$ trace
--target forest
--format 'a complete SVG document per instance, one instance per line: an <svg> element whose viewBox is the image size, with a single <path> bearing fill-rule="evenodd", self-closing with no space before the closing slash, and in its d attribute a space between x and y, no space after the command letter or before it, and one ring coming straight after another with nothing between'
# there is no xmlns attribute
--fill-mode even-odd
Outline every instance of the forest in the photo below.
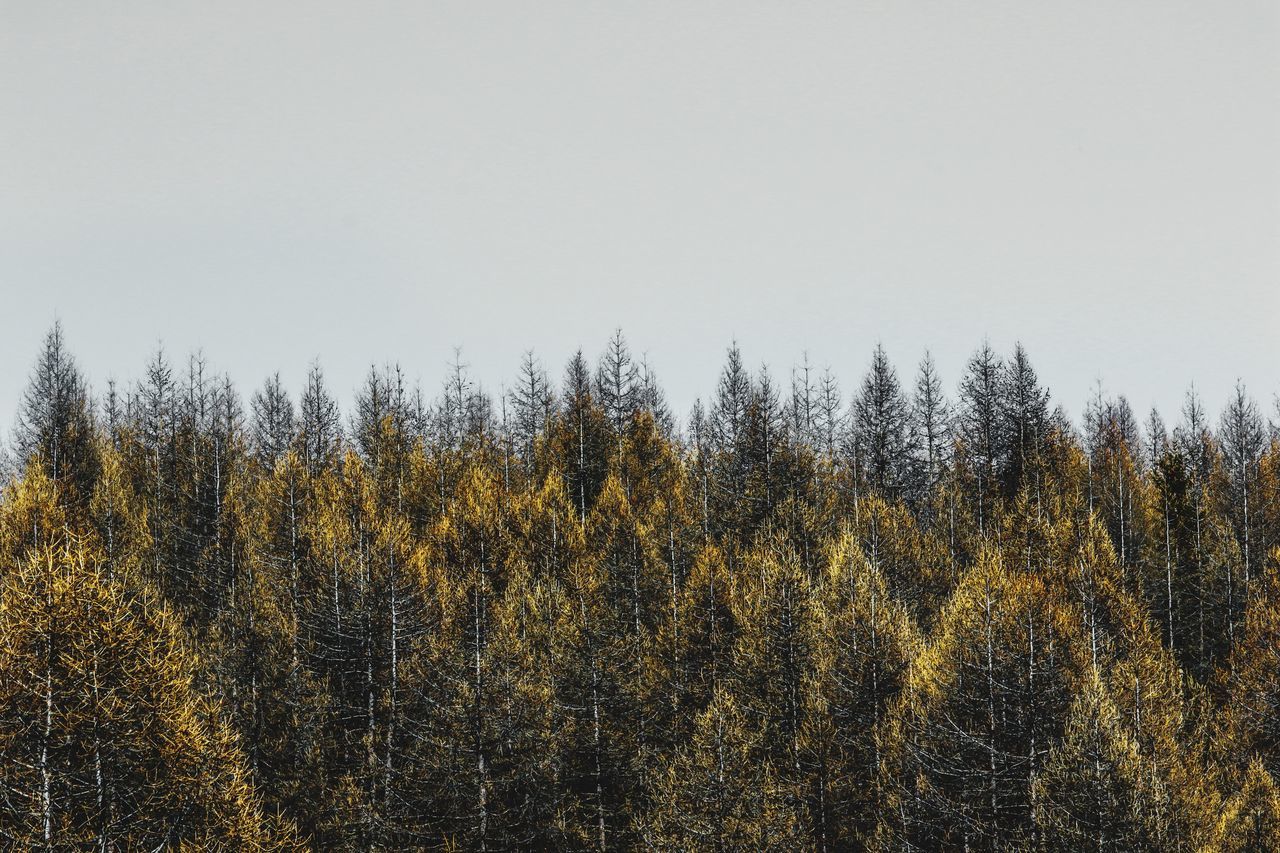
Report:
<svg viewBox="0 0 1280 853"><path fill-rule="evenodd" d="M779 380L731 345L716 384L689 415L676 418L654 373L617 331L594 362L579 352L556 377L529 352L502 394L487 394L457 358L438 392L423 393L395 365L371 369L344 413L317 364L295 394L275 375L246 397L199 354L176 360L158 350L134 384L91 388L57 325L36 355L12 431L0 515L0 848L25 850L511 850L1280 851L1280 416L1237 384L1222 413L1209 413L1194 391L1168 423L1100 390L1072 416L1050 396L1021 344L1006 354L980 344L958 376L944 379L930 358L902 374L879 346L851 385L804 360Z"/></svg>

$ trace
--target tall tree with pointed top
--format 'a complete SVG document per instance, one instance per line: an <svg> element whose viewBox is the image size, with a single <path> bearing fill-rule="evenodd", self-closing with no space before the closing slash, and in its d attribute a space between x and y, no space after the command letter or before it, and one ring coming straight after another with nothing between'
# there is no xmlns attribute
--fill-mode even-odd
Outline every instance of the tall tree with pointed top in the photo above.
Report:
<svg viewBox="0 0 1280 853"><path fill-rule="evenodd" d="M1259 552L1255 531L1257 520L1259 463L1266 444L1265 425L1255 402L1248 394L1243 384L1238 383L1222 414L1219 430L1221 447L1226 459L1226 469L1228 486L1226 514L1230 519L1242 553L1244 584L1249 584Z"/></svg>
<svg viewBox="0 0 1280 853"><path fill-rule="evenodd" d="M950 406L931 354L926 352L918 371L911 403L910 421L913 470L912 484L917 500L923 500L933 493L950 461L953 448Z"/></svg>
<svg viewBox="0 0 1280 853"><path fill-rule="evenodd" d="M872 362L852 407L852 448L854 461L858 474L865 479L869 487L889 497L896 497L903 493L907 481L909 460L912 452L909 403L901 388L896 372L880 344L873 352Z"/></svg>
<svg viewBox="0 0 1280 853"><path fill-rule="evenodd" d="M1002 362L988 343L984 343L970 358L960 388L957 427L961 454L960 459L971 482L970 490L975 504L979 531L985 531L994 509L994 490L1000 451L1000 418Z"/></svg>
<svg viewBox="0 0 1280 853"><path fill-rule="evenodd" d="M59 487L61 501L74 512L82 512L91 494L99 466L92 409L87 385L65 343L61 323L57 322L45 337L42 349L22 397L14 432L14 448L23 464L42 464Z"/></svg>

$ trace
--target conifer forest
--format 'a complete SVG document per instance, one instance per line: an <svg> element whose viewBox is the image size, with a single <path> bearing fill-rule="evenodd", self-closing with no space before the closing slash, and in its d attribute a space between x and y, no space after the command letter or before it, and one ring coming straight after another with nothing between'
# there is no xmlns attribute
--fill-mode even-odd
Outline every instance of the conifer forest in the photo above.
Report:
<svg viewBox="0 0 1280 853"><path fill-rule="evenodd" d="M980 345L954 377L930 361L896 366L880 347L838 375L806 361L772 374L733 345L692 413L673 412L654 373L617 331L603 350L550 366L529 352L496 394L484 392L459 359L436 388L418 389L397 366L375 367L344 407L316 364L300 389L272 377L256 389L238 389L203 356L157 352L130 383L91 386L57 325L34 358L9 440L0 517L0 849L53 850L1255 851L1280 849L1280 425L1270 389L1214 389L1229 401L1219 413L1189 392L1179 412L1134 412L1123 396L1052 400L1025 350Z"/></svg>

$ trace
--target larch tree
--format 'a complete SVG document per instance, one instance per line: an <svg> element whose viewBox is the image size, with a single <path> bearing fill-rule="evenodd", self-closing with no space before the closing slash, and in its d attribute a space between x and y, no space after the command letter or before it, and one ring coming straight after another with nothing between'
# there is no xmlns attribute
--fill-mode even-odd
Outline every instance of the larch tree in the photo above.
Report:
<svg viewBox="0 0 1280 853"><path fill-rule="evenodd" d="M536 445L538 438L544 434L555 410L555 398L554 391L544 369L531 351L527 351L522 358L517 379L509 393L512 414L511 423L517 454L524 464L526 476L531 476L534 469Z"/></svg>
<svg viewBox="0 0 1280 853"><path fill-rule="evenodd" d="M100 557L73 540L39 553L5 574L0 599L0 745L6 760L0 768L0 833L12 846L27 849L154 849L180 846L269 848L289 844L290 833L264 818L242 755L216 704L202 697L193 683L198 665L178 626L159 602L123 590L102 572Z"/></svg>
<svg viewBox="0 0 1280 853"><path fill-rule="evenodd" d="M253 395L251 402L251 422L253 450L260 464L269 469L273 468L276 462L292 445L296 434L296 414L294 405L278 374L274 373L267 379L262 388Z"/></svg>
<svg viewBox="0 0 1280 853"><path fill-rule="evenodd" d="M1059 851L1166 851L1193 848L1173 835L1167 782L1157 773L1152 773L1098 677L1087 678L1074 701L1065 726L1064 737L1047 758L1033 790L1040 841L1036 849Z"/></svg>
<svg viewBox="0 0 1280 853"><path fill-rule="evenodd" d="M878 345L873 353L872 362L858 394L853 401L851 415L852 440L851 453L857 477L864 480L870 488L883 495L896 498L903 493L907 484L910 458L913 452L910 424L910 404L900 385L897 375L882 346Z"/></svg>
<svg viewBox="0 0 1280 853"><path fill-rule="evenodd" d="M1005 364L1001 379L1000 410L1003 451L1001 460L1005 495L1012 496L1027 484L1026 479L1038 477L1043 447L1049 424L1048 392L1040 387L1037 375L1022 344L1018 343L1011 358Z"/></svg>
<svg viewBox="0 0 1280 853"><path fill-rule="evenodd" d="M972 481L971 494L977 509L976 515L979 532L984 531L993 513L994 490L1001 450L1000 417L1003 366L999 357L989 345L985 343L970 358L960 385L956 424L959 439L960 459L968 476Z"/></svg>
<svg viewBox="0 0 1280 853"><path fill-rule="evenodd" d="M809 706L799 736L800 761L805 769L806 826L812 846L818 850L854 849L867 846L881 800L879 787L884 755L878 730L902 688L922 639L905 609L890 592L883 576L862 552L853 536L846 534L830 545L826 566L815 593L816 635L814 642L814 673L804 687Z"/></svg>
<svg viewBox="0 0 1280 853"><path fill-rule="evenodd" d="M57 322L45 337L42 349L21 400L14 431L14 449L23 465L37 464L45 466L59 490L61 501L74 513L82 512L91 495L98 472L98 449L92 406L87 385L73 357L66 348L61 323Z"/></svg>
<svg viewBox="0 0 1280 853"><path fill-rule="evenodd" d="M799 822L789 798L778 784L776 769L762 752L764 736L752 719L742 711L727 688L718 688L695 720L689 744L677 752L658 784L655 806L644 827L645 844L659 850L789 850L803 844Z"/></svg>
<svg viewBox="0 0 1280 853"><path fill-rule="evenodd" d="M1250 397L1242 384L1238 383L1221 416L1219 433L1229 487L1227 491L1225 513L1231 521L1242 555L1244 584L1248 586L1259 553L1255 530L1257 521L1259 463L1266 445L1265 425L1255 401Z"/></svg>
<svg viewBox="0 0 1280 853"><path fill-rule="evenodd" d="M883 798L873 846L887 849L905 846L936 850L997 849L1004 845L1036 844L1042 833L1032 792L1051 748L1061 740L1071 699L1071 685L1088 666L1088 648L1065 614L1059 597L1041 579L1007 570L989 553L965 577L940 617L932 640L914 661L902 693L884 729Z"/></svg>
<svg viewBox="0 0 1280 853"><path fill-rule="evenodd" d="M911 403L910 420L913 472L912 483L916 499L923 502L933 494L950 462L953 446L950 404L946 397L942 382L931 355L926 352L917 372Z"/></svg>
<svg viewBox="0 0 1280 853"><path fill-rule="evenodd" d="M1277 847L1280 553L1267 557L1280 537L1280 444L1241 385L1213 429L1193 392L1172 431L1154 413L1141 428L1123 396L1094 395L1079 424L1055 407L1020 344L1006 362L985 344L971 358L953 408L930 358L905 390L881 347L849 406L831 373L798 366L785 390L731 347L715 391L679 429L653 373L617 333L595 366L576 353L556 390L530 353L496 407L457 355L432 403L394 366L371 370L345 416L314 365L295 408L277 376L248 402L196 352L177 368L159 351L127 396L110 386L97 408L55 325L28 386L0 507L0 845L25 849L519 849L1250 850Z"/></svg>
<svg viewBox="0 0 1280 853"><path fill-rule="evenodd" d="M310 476L314 477L339 463L341 450L342 428L338 405L329 392L319 363L313 363L308 371L305 387L300 398L295 440L297 452Z"/></svg>
<svg viewBox="0 0 1280 853"><path fill-rule="evenodd" d="M619 328L610 339L605 351L598 362L595 377L595 393L600 405L609 421L617 440L617 449L621 452L622 440L631 417L641 407L639 369L632 357L625 339Z"/></svg>

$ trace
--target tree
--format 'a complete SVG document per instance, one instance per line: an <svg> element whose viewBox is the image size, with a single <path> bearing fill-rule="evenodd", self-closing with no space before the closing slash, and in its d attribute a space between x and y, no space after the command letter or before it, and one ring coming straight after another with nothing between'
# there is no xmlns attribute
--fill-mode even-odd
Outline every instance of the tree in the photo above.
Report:
<svg viewBox="0 0 1280 853"><path fill-rule="evenodd" d="M790 400L786 409L790 432L795 441L813 448L819 448L821 444L819 425L819 390L813 368L806 350L801 364L792 367Z"/></svg>
<svg viewBox="0 0 1280 853"><path fill-rule="evenodd" d="M1249 765L1243 785L1224 805L1209 849L1226 853L1243 853L1247 851L1280 848L1280 792L1274 779L1262 766L1260 762L1255 761Z"/></svg>
<svg viewBox="0 0 1280 853"><path fill-rule="evenodd" d="M536 441L547 429L555 409L554 391L541 364L535 359L532 351L527 351L522 359L518 379L509 394L513 412L512 427L517 453L524 463L527 476L532 475L535 458Z"/></svg>
<svg viewBox="0 0 1280 853"><path fill-rule="evenodd" d="M548 450L556 469L563 472L579 514L579 522L585 526L587 514L604 484L612 449L616 447L616 438L612 435L608 419L593 397L589 372L580 350L571 359L567 367L561 397L563 407L548 433Z"/></svg>
<svg viewBox="0 0 1280 853"><path fill-rule="evenodd" d="M675 420L657 377L646 356L642 356L639 368L638 387L639 407L649 413L663 436L669 440L673 439L675 431Z"/></svg>
<svg viewBox="0 0 1280 853"><path fill-rule="evenodd" d="M1012 357L1005 365L1001 379L1000 412L1002 423L1002 461L1005 496L1013 496L1022 488L1027 477L1037 475L1049 422L1048 393L1039 386L1038 378L1022 345L1017 343Z"/></svg>
<svg viewBox="0 0 1280 853"><path fill-rule="evenodd" d="M798 366L786 391L731 347L715 393L678 434L654 374L617 332L597 366L575 354L558 394L530 352L499 413L456 354L438 400L429 405L397 366L371 370L345 420L314 364L296 409L276 376L249 403L196 352L179 371L158 351L127 398L109 385L94 423L90 394L54 327L14 432L28 448L0 492L0 842L21 849L302 846L293 825L318 849L538 849L1249 850L1277 847L1280 719L1280 538L1280 447L1241 385L1213 431L1193 390L1171 432L1154 411L1141 428L1123 395L1093 395L1078 425L1054 407L1020 344L1004 362L986 344L969 359L954 412L930 357L904 391L881 347L847 407L832 374Z"/></svg>
<svg viewBox="0 0 1280 853"><path fill-rule="evenodd" d="M641 389L639 371L631 356L630 351L620 329L616 329L597 366L595 384L597 398L617 437L619 450L621 446L622 437L631 418L641 405L640 395Z"/></svg>
<svg viewBox="0 0 1280 853"><path fill-rule="evenodd" d="M611 573L595 558L573 561L565 578L562 619L554 638L558 668L556 698L564 709L563 723L558 734L562 770L568 790L566 809L569 836L581 847L605 851L613 846L627 846L628 828L624 820L637 793L640 755L636 741L643 742L641 712L629 699L625 685L638 682L635 644L644 638L627 638L634 629L625 599L616 600L610 595Z"/></svg>
<svg viewBox="0 0 1280 853"><path fill-rule="evenodd" d="M910 845L920 849L998 849L1003 845L1035 845L1041 834L1032 793L1052 745L1061 738L1071 698L1070 685L1088 667L1087 648L1071 631L1053 592L1040 578L1007 571L988 553L964 578L939 618L933 639L912 665L901 699L886 726L881 784L886 795L880 807L875 843L879 847Z"/></svg>
<svg viewBox="0 0 1280 853"><path fill-rule="evenodd" d="M338 405L330 395L325 383L322 370L317 363L313 363L308 372L306 384L300 400L295 443L302 463L312 477L317 476L321 471L337 464L340 458L342 431Z"/></svg>
<svg viewBox="0 0 1280 853"><path fill-rule="evenodd" d="M508 846L511 828L503 819L503 803L507 801L509 780L504 763L501 708L505 683L500 665L502 601L510 577L504 553L504 519L498 495L499 481L492 471L472 465L460 482L452 511L441 518L432 534L437 578L433 584L445 600L439 630L434 633L431 654L444 689L437 731L444 729L437 768L450 782L441 794L444 813L453 817L448 828L455 843L479 850ZM370 689L381 682L369 678Z"/></svg>
<svg viewBox="0 0 1280 853"><path fill-rule="evenodd" d="M1240 639L1231 653L1231 665L1219 672L1220 692L1223 697L1222 750L1230 766L1245 767L1254 756L1273 777L1280 769L1280 550L1272 553L1271 563L1259 581L1257 593L1248 606Z"/></svg>
<svg viewBox="0 0 1280 853"><path fill-rule="evenodd" d="M151 547L147 522L141 498L132 488L123 455L110 441L102 440L100 444L100 472L89 502L87 515L88 525L95 535L103 558L103 569L108 579L114 580L119 576L137 576Z"/></svg>
<svg viewBox="0 0 1280 853"><path fill-rule="evenodd" d="M158 604L123 591L100 570L100 558L76 542L44 550L5 575L0 608L0 747L7 759L0 768L0 832L13 846L36 849L94 846L99 849L151 849L181 845L267 848L287 844L290 834L273 829L258 805L242 758L217 706L194 690L195 660L170 616Z"/></svg>
<svg viewBox="0 0 1280 853"><path fill-rule="evenodd" d="M294 442L296 431L294 406L280 379L279 373L273 373L266 381L262 389L255 393L251 402L253 447L259 463L269 470L277 461Z"/></svg>
<svg viewBox="0 0 1280 853"><path fill-rule="evenodd" d="M913 484L916 500L924 500L933 493L951 460L953 445L950 406L946 398L942 383L930 354L926 352L918 371L911 407L910 424L913 453Z"/></svg>
<svg viewBox="0 0 1280 853"><path fill-rule="evenodd" d="M907 481L909 460L912 452L909 403L900 386L896 373L882 346L876 345L870 369L864 378L860 392L854 400L851 416L854 465L871 488L887 496L896 497L903 492Z"/></svg>
<svg viewBox="0 0 1280 853"><path fill-rule="evenodd" d="M844 433L846 426L839 383L828 368L823 374L818 387L818 416L817 425L819 440L817 447L828 460L834 460L836 456L837 442Z"/></svg>
<svg viewBox="0 0 1280 853"><path fill-rule="evenodd" d="M1001 361L989 344L985 343L970 358L960 387L957 429L960 445L961 460L972 482L971 493L976 504L979 532L985 531L989 518L993 513L994 486L1000 454L1000 418L1002 371Z"/></svg>
<svg viewBox="0 0 1280 853"><path fill-rule="evenodd" d="M882 797L878 787L883 764L882 744L878 732L890 707L899 695L921 641L905 609L890 593L883 577L874 564L865 558L852 536L846 533L830 546L826 568L815 596L818 622L814 652L815 673L806 692L810 707L799 735L801 759L808 780L805 790L810 841L817 850L866 847Z"/></svg>
<svg viewBox="0 0 1280 853"><path fill-rule="evenodd" d="M1247 587L1251 577L1252 560L1251 545L1256 546L1251 540L1251 532L1257 523L1250 511L1250 499L1253 498L1256 512L1258 467L1266 441L1265 426L1256 404L1248 395L1243 385L1238 383L1222 415L1220 429L1222 451L1226 457L1229 488L1226 514L1231 520L1243 556L1243 581Z"/></svg>
<svg viewBox="0 0 1280 853"><path fill-rule="evenodd" d="M87 385L72 356L66 349L60 321L45 336L43 347L22 397L14 433L14 447L23 465L39 464L46 466L60 493L60 500L73 512L82 512L95 484L99 464L93 416Z"/></svg>
<svg viewBox="0 0 1280 853"><path fill-rule="evenodd" d="M1065 728L1064 739L1050 754L1034 786L1036 825L1041 828L1043 843L1039 849L1067 851L1094 850L1157 851L1191 848L1172 834L1171 798L1167 785L1158 773L1151 773L1137 744L1124 727L1120 713L1097 676L1088 679L1074 701Z"/></svg>
<svg viewBox="0 0 1280 853"><path fill-rule="evenodd" d="M725 688L714 692L706 708L697 717L689 745L678 753L659 781L656 808L644 831L647 843L660 850L791 850L801 843L797 819L777 781L774 768L760 752L763 737Z"/></svg>

